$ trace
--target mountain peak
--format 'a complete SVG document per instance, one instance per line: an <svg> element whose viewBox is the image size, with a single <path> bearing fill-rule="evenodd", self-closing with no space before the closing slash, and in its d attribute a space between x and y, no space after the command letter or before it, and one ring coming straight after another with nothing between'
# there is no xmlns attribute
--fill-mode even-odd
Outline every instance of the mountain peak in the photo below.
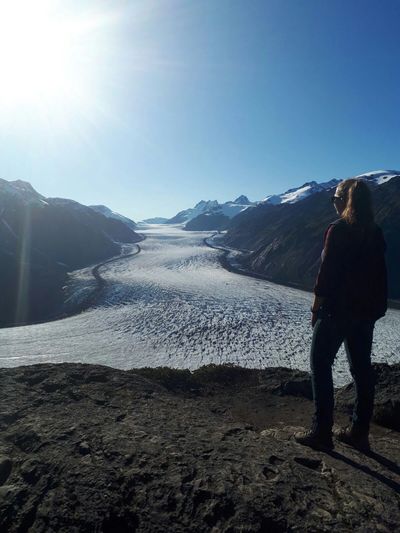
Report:
<svg viewBox="0 0 400 533"><path fill-rule="evenodd" d="M2 193L19 199L22 203L27 204L43 205L46 204L45 197L40 194L34 189L30 183L19 179L17 180L9 181L2 179L0 181L0 189Z"/></svg>
<svg viewBox="0 0 400 533"><path fill-rule="evenodd" d="M234 204L243 205L250 204L250 202L246 195L240 195L240 196L236 198L233 202Z"/></svg>
<svg viewBox="0 0 400 533"><path fill-rule="evenodd" d="M281 194L268 196L260 202L263 204L267 203L274 205L285 203L295 203L306 198L311 195L317 192L320 192L324 190L328 190L337 185L341 180L336 179L332 179L327 182L319 183L315 181L310 181L305 183L299 187L292 188Z"/></svg>
<svg viewBox="0 0 400 533"><path fill-rule="evenodd" d="M22 191L32 193L41 196L33 187L29 182L22 180L18 179L8 182L11 184L16 188Z"/></svg>
<svg viewBox="0 0 400 533"><path fill-rule="evenodd" d="M99 209L103 210L107 211L106 210L111 212L111 209L104 205L105 204L100 204L98 205L89 205L88 207L92 208L93 209Z"/></svg>
<svg viewBox="0 0 400 533"><path fill-rule="evenodd" d="M217 200L210 200L204 201L206 200L201 200L201 201L197 203L194 207L194 209L197 209L202 208L200 209L212 207L219 205Z"/></svg>
<svg viewBox="0 0 400 533"><path fill-rule="evenodd" d="M306 182L299 188L302 188L307 186L314 187L318 185L319 184L315 181L308 181L310 182Z"/></svg>
<svg viewBox="0 0 400 533"><path fill-rule="evenodd" d="M93 210L107 217L108 218L118 220L122 222L133 230L137 229L136 228L136 223L132 220L125 216L113 211L108 207L102 204L98 205L90 205L89 207Z"/></svg>

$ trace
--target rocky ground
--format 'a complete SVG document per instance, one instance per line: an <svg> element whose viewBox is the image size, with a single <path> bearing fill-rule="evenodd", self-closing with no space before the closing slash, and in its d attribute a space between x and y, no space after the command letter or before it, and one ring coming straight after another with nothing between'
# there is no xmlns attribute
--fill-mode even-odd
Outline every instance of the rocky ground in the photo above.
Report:
<svg viewBox="0 0 400 533"><path fill-rule="evenodd" d="M377 365L377 399L371 440L374 451L366 455L338 442L333 453L322 453L299 445L291 438L295 428L308 426L312 411L310 381L306 373L284 369L251 370L238 367L209 365L192 372L165 368L124 371L102 366L62 363L0 369L0 530L14 532L201 532L327 531L390 532L397 530L400 523L400 470L399 466L400 366ZM337 422L346 423L353 390L348 385L337 392Z"/></svg>

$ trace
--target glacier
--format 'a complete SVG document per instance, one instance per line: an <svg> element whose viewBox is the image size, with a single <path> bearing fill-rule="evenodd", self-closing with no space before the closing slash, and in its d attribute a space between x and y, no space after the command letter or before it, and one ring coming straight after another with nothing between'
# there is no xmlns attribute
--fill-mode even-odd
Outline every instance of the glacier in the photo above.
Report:
<svg viewBox="0 0 400 533"><path fill-rule="evenodd" d="M79 314L61 320L0 330L0 366L8 367L40 363L78 362L100 364L122 369L163 366L194 369L209 363L235 363L246 367L259 368L270 366L280 366L309 370L309 352L312 333L310 318L311 293L230 272L224 269L219 262L221 251L208 247L204 242L211 232L183 232L181 226L149 225L140 230L146 239L140 243L140 254L118 258L100 268L100 273L106 284L94 306ZM385 317L377 322L373 347L373 361L391 363L400 362L400 310L390 309ZM351 380L343 348L341 348L334 366L335 385L341 385ZM87 285L94 286L88 268L73 272L71 284L80 290ZM138 245L132 244L132 253Z"/></svg>

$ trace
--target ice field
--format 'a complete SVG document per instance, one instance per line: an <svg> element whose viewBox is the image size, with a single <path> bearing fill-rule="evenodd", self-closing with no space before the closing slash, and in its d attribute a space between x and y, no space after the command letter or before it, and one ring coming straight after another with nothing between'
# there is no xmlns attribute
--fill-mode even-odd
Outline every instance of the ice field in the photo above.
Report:
<svg viewBox="0 0 400 533"><path fill-rule="evenodd" d="M102 364L124 369L145 366L167 366L193 369L205 364L231 362L250 367L281 366L309 370L309 349L311 341L310 308L312 297L310 293L229 272L220 265L218 257L222 253L205 245L203 241L211 232L185 232L180 227L155 225L140 232L147 237L140 244L141 252L135 256L122 258L102 266L100 273L107 283L94 307L72 317L46 323L0 330L0 366L5 367L47 362L81 362ZM400 310L391 310L376 325L373 352L373 361L394 363L400 361ZM335 364L335 381L337 385L350 381L345 353L341 348ZM71 287L94 286L89 269L73 272Z"/></svg>

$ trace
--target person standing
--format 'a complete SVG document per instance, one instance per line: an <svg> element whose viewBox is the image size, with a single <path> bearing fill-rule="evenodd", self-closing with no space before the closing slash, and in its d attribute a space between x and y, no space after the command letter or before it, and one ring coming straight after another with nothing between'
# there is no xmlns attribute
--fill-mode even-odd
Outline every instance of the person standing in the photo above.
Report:
<svg viewBox="0 0 400 533"><path fill-rule="evenodd" d="M295 434L295 439L298 443L322 450L328 450L334 447L332 437L334 401L334 391L332 375L332 363L343 341L355 386L356 396L351 425L334 433L339 440L364 451L369 451L369 428L373 410L375 381L371 364L371 353L375 321L385 315L387 308L387 279L385 259L386 244L381 229L374 221L370 190L365 182L359 179L347 179L338 184L332 202L340 218L328 226L325 235L320 267L314 289L315 298L311 309L313 333L310 359L315 412L310 430Z"/></svg>

